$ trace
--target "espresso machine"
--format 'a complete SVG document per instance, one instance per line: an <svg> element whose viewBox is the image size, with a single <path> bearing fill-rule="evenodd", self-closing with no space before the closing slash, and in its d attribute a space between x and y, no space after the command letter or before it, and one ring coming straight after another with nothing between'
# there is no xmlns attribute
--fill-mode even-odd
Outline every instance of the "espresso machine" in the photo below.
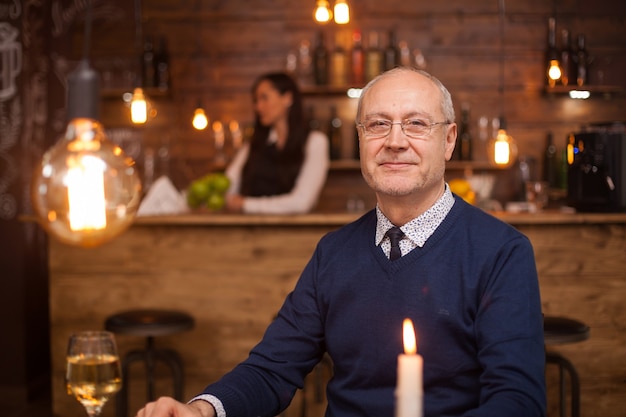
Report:
<svg viewBox="0 0 626 417"><path fill-rule="evenodd" d="M567 139L568 176L567 187L567 203L578 211L585 212L619 212L626 211L626 121L590 124L579 132L571 134Z"/></svg>

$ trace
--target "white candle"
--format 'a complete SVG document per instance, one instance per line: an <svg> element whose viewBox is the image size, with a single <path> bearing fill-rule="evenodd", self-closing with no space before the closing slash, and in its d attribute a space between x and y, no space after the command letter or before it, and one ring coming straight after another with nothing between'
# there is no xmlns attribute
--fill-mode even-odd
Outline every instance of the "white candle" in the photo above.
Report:
<svg viewBox="0 0 626 417"><path fill-rule="evenodd" d="M403 323L403 331L404 347L405 353L398 356L397 386L396 387L396 417L423 417L423 386L422 382L423 374L423 358L417 354L416 339L413 325L410 319L405 319Z"/></svg>

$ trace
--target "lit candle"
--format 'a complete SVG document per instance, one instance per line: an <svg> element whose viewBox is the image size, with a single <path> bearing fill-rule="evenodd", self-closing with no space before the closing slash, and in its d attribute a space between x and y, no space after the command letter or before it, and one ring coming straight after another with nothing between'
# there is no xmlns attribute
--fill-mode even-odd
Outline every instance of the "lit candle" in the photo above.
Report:
<svg viewBox="0 0 626 417"><path fill-rule="evenodd" d="M396 417L423 417L423 386L422 382L423 372L423 360L422 356L417 354L416 339L413 325L410 319L405 319L403 323L403 331L404 349L405 353L398 356L397 386L396 387Z"/></svg>

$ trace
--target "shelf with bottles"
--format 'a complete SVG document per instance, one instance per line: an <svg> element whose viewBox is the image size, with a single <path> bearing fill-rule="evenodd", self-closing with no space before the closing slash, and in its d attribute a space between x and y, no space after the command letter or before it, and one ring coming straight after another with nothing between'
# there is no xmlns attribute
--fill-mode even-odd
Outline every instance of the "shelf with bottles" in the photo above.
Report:
<svg viewBox="0 0 626 417"><path fill-rule="evenodd" d="M544 91L549 96L568 96L572 98L584 98L597 97L610 98L622 93L624 89L620 86L614 85L587 85L583 86L569 85L566 86L562 85L557 85L553 87L546 86ZM574 96L576 96L576 92L579 92L578 97L572 97L572 92L574 92ZM588 96L583 92L589 92Z"/></svg>

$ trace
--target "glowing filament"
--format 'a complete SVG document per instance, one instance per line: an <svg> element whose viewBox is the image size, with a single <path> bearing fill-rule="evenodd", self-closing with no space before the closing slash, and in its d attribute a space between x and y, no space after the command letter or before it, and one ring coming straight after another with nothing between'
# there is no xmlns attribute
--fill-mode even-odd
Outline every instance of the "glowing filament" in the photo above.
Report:
<svg viewBox="0 0 626 417"><path fill-rule="evenodd" d="M141 88L136 88L134 91L131 103L131 121L136 124L144 124L147 120L147 105L143 91Z"/></svg>
<svg viewBox="0 0 626 417"><path fill-rule="evenodd" d="M208 119L206 115L204 110L202 108L198 107L199 108L196 108L192 122L193 127L198 130L204 130L208 125Z"/></svg>
<svg viewBox="0 0 626 417"><path fill-rule="evenodd" d="M101 159L91 156L84 156L74 163L68 170L66 181L69 207L68 214L70 229L74 231L87 230L100 230L106 228L106 208L104 186L104 173L105 165Z"/></svg>
<svg viewBox="0 0 626 417"><path fill-rule="evenodd" d="M337 0L335 4L334 9L335 22L338 24L345 24L349 23L350 19L349 12L349 7L345 0Z"/></svg>

